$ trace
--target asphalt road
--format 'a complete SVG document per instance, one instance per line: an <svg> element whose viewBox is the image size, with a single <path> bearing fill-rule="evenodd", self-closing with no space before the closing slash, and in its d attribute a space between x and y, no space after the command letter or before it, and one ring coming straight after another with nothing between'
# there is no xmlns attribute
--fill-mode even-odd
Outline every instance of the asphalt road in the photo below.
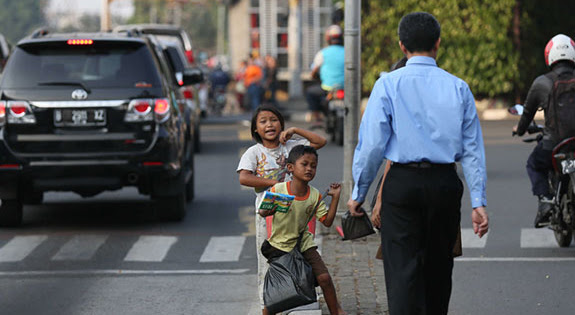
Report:
<svg viewBox="0 0 575 315"><path fill-rule="evenodd" d="M196 155L196 198L188 207L188 215L182 223L156 222L146 198L129 189L84 199L69 193L48 193L44 204L25 207L24 225L17 229L0 229L0 314L257 314L255 238L253 223L253 191L240 188L235 171L241 153L253 143L249 136L249 128L239 120L202 125L202 153ZM463 202L462 217L464 256L455 263L451 314L571 314L574 308L575 247L557 248L551 231L532 228L537 202L531 194L524 166L532 145L511 137L512 121L483 122L488 171L488 210L491 220L490 232L482 241L470 235L469 198L466 191ZM320 189L342 178L342 149L333 143L320 150L318 177L311 183Z"/></svg>

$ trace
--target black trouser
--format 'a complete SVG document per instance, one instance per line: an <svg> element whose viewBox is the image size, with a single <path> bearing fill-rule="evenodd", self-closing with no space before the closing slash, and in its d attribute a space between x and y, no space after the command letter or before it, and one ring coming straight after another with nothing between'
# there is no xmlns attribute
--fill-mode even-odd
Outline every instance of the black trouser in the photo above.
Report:
<svg viewBox="0 0 575 315"><path fill-rule="evenodd" d="M538 196L543 195L552 199L553 196L550 190L548 179L549 171L553 169L551 157L553 151L545 148L549 146L543 142L545 141L541 141L536 146L527 160L526 169L532 185L532 191L533 195Z"/></svg>
<svg viewBox="0 0 575 315"><path fill-rule="evenodd" d="M439 314L447 314L451 292L453 261L452 252L459 228L461 199L463 191L463 186L453 165L446 165L418 168L394 164L387 175L382 192L382 224L381 233L385 276L390 315Z"/></svg>

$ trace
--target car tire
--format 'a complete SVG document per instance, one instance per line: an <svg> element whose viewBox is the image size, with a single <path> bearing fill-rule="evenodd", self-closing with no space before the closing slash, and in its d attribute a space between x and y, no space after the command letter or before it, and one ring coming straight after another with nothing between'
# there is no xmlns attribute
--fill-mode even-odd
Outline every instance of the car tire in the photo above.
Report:
<svg viewBox="0 0 575 315"><path fill-rule="evenodd" d="M193 154L189 159L187 167L189 172L191 172L191 176L185 184L186 203L187 202L192 202L195 197L195 182L194 159Z"/></svg>
<svg viewBox="0 0 575 315"><path fill-rule="evenodd" d="M200 131L199 123L198 121L197 124L194 128L193 143L194 141L194 152L196 153L200 153L201 151Z"/></svg>
<svg viewBox="0 0 575 315"><path fill-rule="evenodd" d="M23 210L22 203L17 200L2 200L0 207L0 226L5 227L16 227L21 225L22 221L23 214Z"/></svg>
<svg viewBox="0 0 575 315"><path fill-rule="evenodd" d="M22 204L31 205L37 205L42 204L43 200L44 194L43 192L24 192L20 198Z"/></svg>
<svg viewBox="0 0 575 315"><path fill-rule="evenodd" d="M167 221L174 221L178 222L183 220L186 215L186 199L185 192L183 191L176 195L172 196L160 197L156 199L156 203L155 208L157 216L162 220Z"/></svg>

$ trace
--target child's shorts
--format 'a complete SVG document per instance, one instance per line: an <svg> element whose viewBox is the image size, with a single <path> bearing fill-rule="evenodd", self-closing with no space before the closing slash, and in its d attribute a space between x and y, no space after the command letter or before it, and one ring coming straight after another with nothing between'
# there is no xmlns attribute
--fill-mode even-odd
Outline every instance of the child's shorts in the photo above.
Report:
<svg viewBox="0 0 575 315"><path fill-rule="evenodd" d="M317 250L317 246L315 246L308 249L302 253L303 256L310 265L312 267L313 273L317 278L320 275L328 273L328 270L320 255ZM273 259L281 256L288 253L273 247L266 239L262 244L261 248L261 252L264 257L269 261Z"/></svg>

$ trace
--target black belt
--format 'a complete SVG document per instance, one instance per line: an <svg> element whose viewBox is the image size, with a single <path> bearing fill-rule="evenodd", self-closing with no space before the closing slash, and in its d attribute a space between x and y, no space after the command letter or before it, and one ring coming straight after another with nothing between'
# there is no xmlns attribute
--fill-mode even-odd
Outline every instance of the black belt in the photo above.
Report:
<svg viewBox="0 0 575 315"><path fill-rule="evenodd" d="M455 167L455 163L449 163L443 164L437 163L433 163L423 161L423 162L400 163L393 163L392 166L400 167L413 168L423 169L436 168L441 168L454 169Z"/></svg>

